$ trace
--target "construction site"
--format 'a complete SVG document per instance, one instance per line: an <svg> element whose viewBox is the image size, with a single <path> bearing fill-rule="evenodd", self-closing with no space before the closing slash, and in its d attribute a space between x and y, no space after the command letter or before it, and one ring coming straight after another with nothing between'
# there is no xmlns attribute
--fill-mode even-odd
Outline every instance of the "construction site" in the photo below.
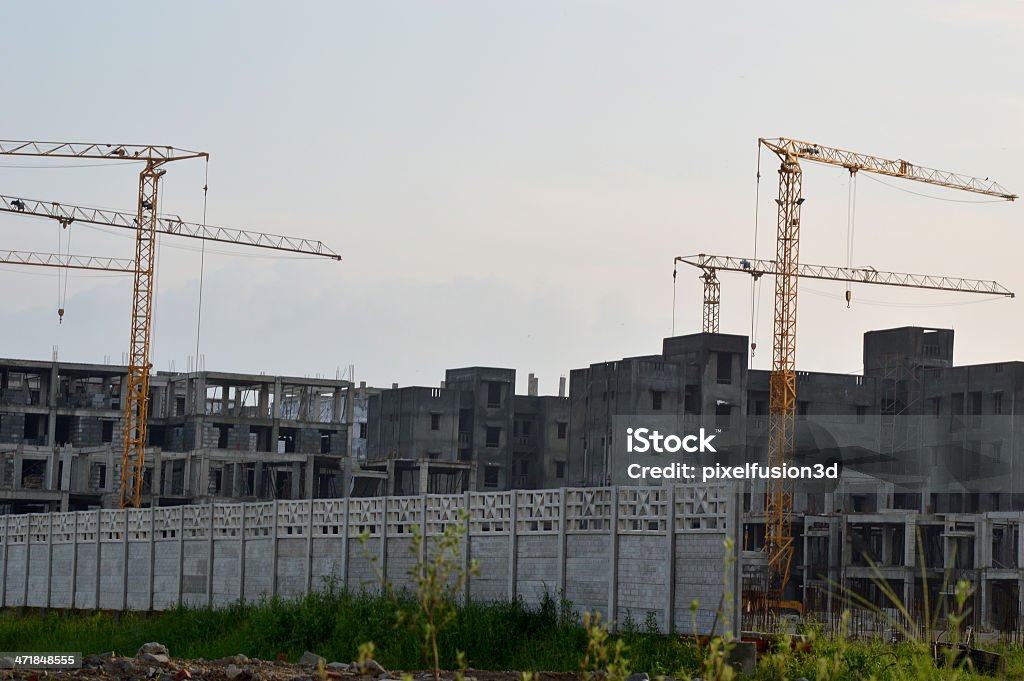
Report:
<svg viewBox="0 0 1024 681"><path fill-rule="evenodd" d="M857 175L870 174L1008 201L1018 198L994 182L788 138L758 140L779 159L777 250L772 260L701 254L676 258L674 265L695 268L703 286L701 331L666 337L658 353L592 364L560 379L557 395L540 395L537 376L529 374L526 395L516 395L516 369L481 366L451 368L431 385L382 387L355 382L354 371L332 379L206 371L154 371L150 357L157 237L193 239L340 261L339 255L319 241L183 222L158 209L162 176L174 162L209 158L206 153L173 147L1 141L0 156L139 161L137 211L129 213L16 196L0 196L0 211L19 218L99 225L135 231L134 259L15 251L0 252L0 264L126 272L134 278L127 365L80 364L53 358L0 359L0 505L9 516L149 508L184 506L345 499L345 527L352 498L382 499L388 520L392 498L455 498L509 493L513 510L525 490L560 490L561 504L541 495L545 510L524 532L557 531L568 498L580 500L582 519L606 493L618 509L628 456L622 448L621 418L672 416L681 431L703 426L723 435L731 453L777 465L798 464L826 451L843 458L843 477L831 488L805 488L786 480L747 483L735 498L740 550L743 627L752 630L773 626L771 614L786 610L831 622L851 606L849 593L884 611L891 591L915 614L929 601L945 608L954 594L948 585L964 580L973 585L973 624L980 631L1019 633L1024 605L1024 459L1015 417L1018 395L1024 405L1024 364L1017 362L954 366L952 329L908 326L865 333L861 371L852 374L797 371L797 286L802 279L827 280L853 285L898 287L1011 299L1014 293L996 281L801 263L800 253L803 165L832 165ZM771 370L749 368L756 344L751 337L720 333L722 273L769 280L775 296ZM642 491L629 512L641 524L645 513L672 538L685 513L665 524L664 501L657 491ZM723 532L727 496L714 496L711 530ZM855 625L876 634L885 626L865 613ZM608 614L615 620L618 583L612 572ZM677 627L674 605L669 606L662 627ZM686 555L686 542L673 539L672 549ZM27 575L21 605L31 602Z"/></svg>

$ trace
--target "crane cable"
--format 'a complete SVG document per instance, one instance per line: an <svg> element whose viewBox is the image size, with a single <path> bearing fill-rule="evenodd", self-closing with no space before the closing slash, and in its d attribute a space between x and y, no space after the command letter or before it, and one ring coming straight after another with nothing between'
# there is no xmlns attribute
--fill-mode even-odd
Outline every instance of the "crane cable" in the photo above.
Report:
<svg viewBox="0 0 1024 681"><path fill-rule="evenodd" d="M853 268L853 253L855 229L856 202L857 184L857 170L854 168L850 170L848 186L848 206L846 244L847 255L846 264L847 268ZM846 288L845 297L848 310L852 299L852 285L848 280Z"/></svg>
<svg viewBox="0 0 1024 681"><path fill-rule="evenodd" d="M672 337L675 337L675 327L676 305L677 274L678 266L678 262L674 260L672 277L673 281L672 296Z"/></svg>
<svg viewBox="0 0 1024 681"><path fill-rule="evenodd" d="M755 357L757 345L756 338L757 319L759 315L760 292L759 283L759 278L752 278L750 290L751 303L750 328L750 360ZM755 184L755 205L754 238L753 259L757 260L758 231L759 203L761 171L760 172L762 145L759 139L757 146L758 150L757 159L757 168Z"/></svg>
<svg viewBox="0 0 1024 681"><path fill-rule="evenodd" d="M205 250L206 238L201 239L200 260L200 269L196 336L195 359L195 371L199 372L199 359L201 328L203 292L205 265ZM207 155L204 175L203 196L203 215L202 224L204 235L207 221L208 172L209 164L209 158Z"/></svg>
<svg viewBox="0 0 1024 681"><path fill-rule="evenodd" d="M58 289L57 291L58 313L59 324L62 324L66 303L68 284L69 267L65 266L58 269L57 276ZM58 238L57 248L58 264L63 254L62 237L62 230L68 229L69 223L63 220L59 220L57 234ZM70 260L71 250L70 245L71 237L71 233L69 230L67 234L66 245L67 255Z"/></svg>

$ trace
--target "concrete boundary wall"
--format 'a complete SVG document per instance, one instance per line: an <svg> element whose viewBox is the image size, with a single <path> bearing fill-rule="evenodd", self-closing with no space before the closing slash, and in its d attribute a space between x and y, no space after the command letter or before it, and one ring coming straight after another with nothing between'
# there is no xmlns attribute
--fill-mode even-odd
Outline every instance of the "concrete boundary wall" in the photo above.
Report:
<svg viewBox="0 0 1024 681"><path fill-rule="evenodd" d="M697 626L709 632L723 603L731 606L727 621L738 623L738 565L727 566L725 540L737 536L737 497L733 487L725 485L682 485L673 487L562 488L549 490L225 504L2 516L0 524L0 607L157 610L183 605L215 607L274 596L295 597L323 587L328 579L354 590L376 590L380 570L398 587L410 584L408 573L418 558L411 551L414 529L429 538L441 535L452 523L464 523L467 537L463 560L477 560L481 571L467 581L465 596L482 602L518 598L537 606L545 595L564 593L578 610L599 611L605 620L620 622L628 615L640 623L653 611L663 629L692 631L691 602L698 600Z"/></svg>

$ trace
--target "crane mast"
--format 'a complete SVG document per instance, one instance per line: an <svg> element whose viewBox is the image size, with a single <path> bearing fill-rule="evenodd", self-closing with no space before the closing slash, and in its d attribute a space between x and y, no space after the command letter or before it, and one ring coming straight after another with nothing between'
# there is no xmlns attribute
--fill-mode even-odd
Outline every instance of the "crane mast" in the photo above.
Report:
<svg viewBox="0 0 1024 681"><path fill-rule="evenodd" d="M141 504L149 406L150 355L156 243L156 236L160 226L159 209L160 180L166 171L162 166L171 161L201 158L208 160L207 152L187 150L170 146L0 140L0 155L34 157L138 161L145 164L140 173L134 226L135 232L134 284L130 333L127 393L124 397L125 408L121 470L120 505L137 507ZM13 212L28 212L26 202L6 203ZM337 258L336 253L315 253Z"/></svg>
<svg viewBox="0 0 1024 681"><path fill-rule="evenodd" d="M796 332L801 220L801 207L803 203L801 159L841 167L852 173L867 172L995 197L1013 201L1018 197L991 180L918 166L902 159L892 160L788 138L762 138L758 141L780 158L777 207L776 266L772 366L769 382L770 388L768 451L768 466L784 466L793 453L796 397ZM793 492L786 480L769 479L765 503L766 521L765 549L768 554L769 574L769 590L781 595L788 581L794 549L792 527Z"/></svg>

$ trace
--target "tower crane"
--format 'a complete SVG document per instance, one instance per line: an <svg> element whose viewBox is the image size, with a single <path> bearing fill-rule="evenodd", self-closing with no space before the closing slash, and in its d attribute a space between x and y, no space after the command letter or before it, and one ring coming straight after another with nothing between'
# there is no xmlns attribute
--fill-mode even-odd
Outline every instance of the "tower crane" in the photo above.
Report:
<svg viewBox="0 0 1024 681"><path fill-rule="evenodd" d="M986 294L1012 298L1016 295L995 281L931 275L888 272L869 267L852 268L820 265L799 264L797 276L803 279L814 279L899 287L956 292ZM701 278L704 284L702 327L703 333L719 333L720 286L717 273L721 271L746 273L756 280L765 275L776 276L779 270L777 262L773 260L753 259L704 254L688 256L679 256L674 259L675 264L681 263L702 269Z"/></svg>
<svg viewBox="0 0 1024 681"><path fill-rule="evenodd" d="M775 269L775 293L772 367L770 377L768 465L782 467L793 454L796 395L796 331L798 282L800 278L799 254L802 196L802 160L845 168L852 175L863 172L904 179L1013 201L1018 197L994 181L920 166L902 159L892 160L788 138L761 138L758 142L780 158ZM789 579L791 561L794 550L791 522L793 493L785 480L768 480L766 499L766 549L769 563L769 588L781 595Z"/></svg>
<svg viewBox="0 0 1024 681"><path fill-rule="evenodd" d="M341 259L317 242L232 230L207 233L206 228L188 230L181 220L169 224L160 220L158 202L160 181L166 171L162 166L174 161L209 157L207 152L188 150L168 146L0 140L0 155L32 157L137 161L144 164L139 176L136 212L129 223L124 221L125 214L89 209L92 221L73 214L69 217L86 222L133 228L136 234L133 297L123 438L120 496L120 507L137 506L141 504L149 405L150 351L157 232L211 239ZM14 199L4 205L13 212L43 215L46 211L21 199ZM253 235L266 238L266 243L249 243L245 239ZM70 225L68 215L47 215ZM176 232L173 224L181 226ZM318 243L321 248L310 248Z"/></svg>

